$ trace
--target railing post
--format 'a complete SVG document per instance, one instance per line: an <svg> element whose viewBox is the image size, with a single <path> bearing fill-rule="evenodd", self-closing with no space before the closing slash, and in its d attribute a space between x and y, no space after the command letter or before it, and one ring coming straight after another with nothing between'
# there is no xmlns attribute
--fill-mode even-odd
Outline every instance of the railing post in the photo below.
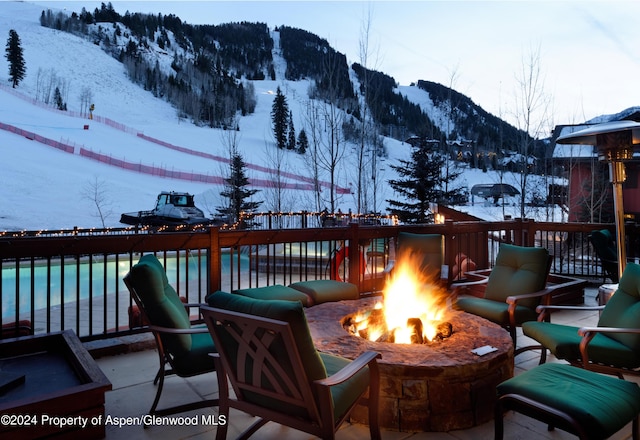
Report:
<svg viewBox="0 0 640 440"><path fill-rule="evenodd" d="M523 222L523 218L517 218L513 220L513 228L512 232L513 244L520 246L523 246L525 242L524 237Z"/></svg>
<svg viewBox="0 0 640 440"><path fill-rule="evenodd" d="M445 241L444 250L444 264L448 266L447 285L451 283L453 276L452 270L455 263L455 256L460 252L459 248L460 244L456 242L455 229L454 225L454 221L450 219L445 219L444 228Z"/></svg>
<svg viewBox="0 0 640 440"><path fill-rule="evenodd" d="M210 243L208 252L209 268L209 276L210 284L208 293L212 293L221 289L222 285L221 262L221 256L219 238L219 227L212 227L209 229L210 235Z"/></svg>
<svg viewBox="0 0 640 440"><path fill-rule="evenodd" d="M360 261L365 258L362 254L359 238L359 224L354 222L349 224L349 256L348 254L349 262L349 282L356 284L359 292L362 286L362 278L363 274L360 269Z"/></svg>

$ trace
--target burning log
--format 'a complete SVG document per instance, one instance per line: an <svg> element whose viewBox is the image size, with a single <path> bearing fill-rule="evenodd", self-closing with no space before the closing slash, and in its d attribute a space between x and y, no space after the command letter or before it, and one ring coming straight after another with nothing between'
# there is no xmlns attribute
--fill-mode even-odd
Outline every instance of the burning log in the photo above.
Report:
<svg viewBox="0 0 640 440"><path fill-rule="evenodd" d="M444 323L440 323L437 327L436 335L433 339L439 341L449 337L453 334L453 328L450 322L442 322Z"/></svg>
<svg viewBox="0 0 640 440"><path fill-rule="evenodd" d="M407 325L410 329L410 338L411 344L421 344L424 342L423 335L423 326L422 322L420 318L409 318L407 321Z"/></svg>

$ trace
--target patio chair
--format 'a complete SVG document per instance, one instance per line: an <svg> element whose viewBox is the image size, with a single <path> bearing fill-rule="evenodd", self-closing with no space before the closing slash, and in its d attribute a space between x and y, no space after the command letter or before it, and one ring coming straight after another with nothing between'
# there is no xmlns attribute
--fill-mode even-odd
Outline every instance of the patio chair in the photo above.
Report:
<svg viewBox="0 0 640 440"><path fill-rule="evenodd" d="M575 366L594 371L615 375L621 378L625 375L640 375L640 301L640 264L628 263L620 280L617 291L613 294L605 306L593 307L579 307L546 305L539 307L540 315L537 321L523 323L524 334L540 343L541 353L540 364L546 362L547 349L559 359L563 359ZM595 327L580 327L558 324L550 322L549 312L557 309L570 310L601 309L601 313Z"/></svg>
<svg viewBox="0 0 640 440"><path fill-rule="evenodd" d="M275 300L265 301L217 291L206 299L210 307L203 306L201 310L218 349L214 356L218 378L220 401L220 415L225 415L229 421L229 408L235 408L260 418L238 438L248 438L270 420L325 439L333 439L336 431L347 418L358 402L368 405L370 434L372 438L380 438L378 418L379 380L377 360L380 354L366 351L353 361L319 352L314 346L301 302ZM216 440L226 438L228 424L217 426ZM235 391L235 398L229 395L228 380Z"/></svg>
<svg viewBox="0 0 640 440"><path fill-rule="evenodd" d="M444 249L444 236L440 234L425 234L405 232L399 232L396 243L395 254L395 259L389 261L384 271L388 277L392 274L397 262L406 258L413 260L418 264L417 271L429 273L429 278L434 281L441 282L446 286L447 280L442 280L442 266L445 260Z"/></svg>
<svg viewBox="0 0 640 440"><path fill-rule="evenodd" d="M192 327L187 309L199 305L183 303L169 283L163 267L159 260L151 253L143 256L124 278L125 283L140 311L143 322L147 322L156 342L159 358L159 368L154 380L158 390L148 414L161 416L188 411L193 409L217 406L218 399L204 399L158 410L157 408L163 389L165 376L175 374L180 377L189 377L214 371L214 363L209 354L215 351L213 342L206 326Z"/></svg>
<svg viewBox="0 0 640 440"><path fill-rule="evenodd" d="M546 248L525 247L501 243L494 267L489 271L487 277L477 281L463 282L454 284L452 294L455 308L482 317L500 325L509 332L516 347L516 327L527 321L535 321L537 317L536 306L542 302L549 303L554 287L545 288L550 269L551 259ZM459 292L463 289L471 286L475 288L484 287L483 297L466 296L459 297Z"/></svg>
<svg viewBox="0 0 640 440"><path fill-rule="evenodd" d="M589 239L597 256L601 263L604 274L611 279L613 283L619 282L617 249L614 238L610 231L606 229L592 231L588 236Z"/></svg>

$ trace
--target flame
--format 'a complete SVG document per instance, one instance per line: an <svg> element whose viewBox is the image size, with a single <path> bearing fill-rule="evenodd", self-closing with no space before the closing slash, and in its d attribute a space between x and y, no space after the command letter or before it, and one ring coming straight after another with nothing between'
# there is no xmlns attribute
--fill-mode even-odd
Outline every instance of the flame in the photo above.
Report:
<svg viewBox="0 0 640 440"><path fill-rule="evenodd" d="M382 326L368 327L368 340L378 340L384 331L393 332L394 343L411 343L411 337L414 329L407 325L408 319L419 318L422 323L422 339L431 341L436 336L438 324L444 320L447 311L446 302L446 290L437 284L431 271L421 271L416 269L420 267L421 257L417 255L408 255L401 261L397 261L394 267L393 272L384 289L384 301L378 305L383 308L386 325L386 329Z"/></svg>

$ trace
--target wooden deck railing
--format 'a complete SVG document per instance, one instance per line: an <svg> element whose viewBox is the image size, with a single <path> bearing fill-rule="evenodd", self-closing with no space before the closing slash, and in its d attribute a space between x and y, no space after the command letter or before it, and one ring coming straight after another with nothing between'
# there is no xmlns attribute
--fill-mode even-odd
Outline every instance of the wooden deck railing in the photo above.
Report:
<svg viewBox="0 0 640 440"><path fill-rule="evenodd" d="M143 253L155 253L165 265L169 282L190 302L202 302L208 293L218 290L232 291L241 288L290 283L303 280L331 278L347 279L357 284L364 295L381 290L384 282L382 270L393 253L393 242L399 231L444 234L446 246L446 262L451 267L457 254L464 253L473 259L479 268L491 268L500 242L546 247L554 256L552 272L603 282L602 270L587 240L588 233L596 229L614 227L606 224L546 223L522 220L500 222L447 222L440 224L413 226L373 226L354 223L342 227L256 230L221 230L217 228L193 232L142 232L129 229L104 231L86 230L60 231L56 233L5 233L0 236L0 309L3 327L25 319L31 322L36 333L73 329L83 340L99 339L139 331L130 327L128 310L132 303L122 279ZM628 228L628 237L635 236L635 228ZM11 332L4 327L0 337Z"/></svg>

